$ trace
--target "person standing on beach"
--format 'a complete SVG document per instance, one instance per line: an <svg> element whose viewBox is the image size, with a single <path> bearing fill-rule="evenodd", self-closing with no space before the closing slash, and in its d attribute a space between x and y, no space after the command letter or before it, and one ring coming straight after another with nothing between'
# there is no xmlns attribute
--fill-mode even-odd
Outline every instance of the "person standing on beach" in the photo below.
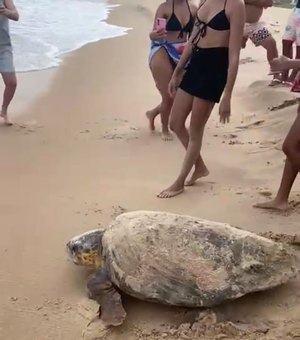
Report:
<svg viewBox="0 0 300 340"><path fill-rule="evenodd" d="M242 46L244 49L249 38L255 46L262 46L267 52L267 57L269 64L274 58L278 58L278 52L276 42L267 26L265 22L261 21L260 22L264 9L273 6L273 0L245 0L246 10L246 20L243 39ZM274 74L273 79L269 85L273 86L281 83L280 74Z"/></svg>
<svg viewBox="0 0 300 340"><path fill-rule="evenodd" d="M180 174L172 185L156 196L160 198L170 198L183 193L185 185L193 185L199 177L203 177L203 160L200 153L205 126L216 103L220 103L219 109L220 123L228 123L231 112L231 98L238 70L241 44L245 22L245 7L244 0L202 0L198 9L194 28L188 43L185 48L180 60L176 67L169 85L169 92L171 96L175 97L171 115L170 126L186 149L186 153ZM191 112L191 117L189 133L184 125ZM186 182L187 177L194 166L195 168L191 178ZM184 72L185 66L189 61L186 72Z"/></svg>
<svg viewBox="0 0 300 340"><path fill-rule="evenodd" d="M295 58L300 60L300 0L294 0L292 3L295 5L289 17L285 30L282 41L282 55L292 59L293 57L293 44L296 43L296 54ZM296 75L298 70L293 70L289 77L289 70L285 70L282 74L282 83L292 87Z"/></svg>
<svg viewBox="0 0 300 340"><path fill-rule="evenodd" d="M300 170L300 104L298 104L296 119L286 137L282 149L286 156L286 160L280 186L276 196L274 199L265 203L260 203L253 206L257 208L284 211L288 209L288 201L291 190L295 180ZM286 57L281 57L271 62L271 70L276 71L283 71L291 69L298 70L300 69L300 60L293 60ZM300 79L300 73L299 71L295 79Z"/></svg>
<svg viewBox="0 0 300 340"><path fill-rule="evenodd" d="M162 140L172 140L169 130L169 117L173 101L168 92L168 85L173 73L183 51L185 45L192 31L197 7L187 0L168 0L160 5L156 12L154 21L153 30L149 35L151 42L151 48L149 58L149 64L156 86L160 93L162 100L161 104L146 113L149 123L151 132L155 130L154 121L157 115L161 114L162 130ZM166 23L165 28L158 28L156 22L161 19Z"/></svg>
<svg viewBox="0 0 300 340"><path fill-rule="evenodd" d="M10 103L14 96L16 89L17 83L13 60L13 54L11 40L9 30L9 20L19 21L19 15L17 10L14 4L13 0L1 0L0 3L0 72L2 76L5 86L2 107L0 115L4 120L5 124L12 125L12 124L8 118L8 108Z"/></svg>

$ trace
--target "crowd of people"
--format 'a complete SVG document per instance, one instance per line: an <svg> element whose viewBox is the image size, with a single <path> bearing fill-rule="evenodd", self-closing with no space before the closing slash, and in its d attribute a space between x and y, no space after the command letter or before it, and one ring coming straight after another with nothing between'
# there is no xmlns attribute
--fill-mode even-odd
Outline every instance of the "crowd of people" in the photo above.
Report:
<svg viewBox="0 0 300 340"><path fill-rule="evenodd" d="M260 46L265 49L273 78L268 86L292 86L297 91L298 78L300 79L300 45L300 0L297 0L288 21L282 41L282 57L279 56L276 42L267 24L261 20L264 10L274 5L272 0L202 0L197 8L187 0L167 0L158 7L154 20L153 30L150 34L151 45L149 64L156 86L161 96L161 103L146 113L151 131L155 130L155 118L161 116L163 140L171 140L171 129L187 151L179 175L169 187L158 194L158 198L170 198L178 195L184 191L184 187L192 185L201 177L207 176L209 172L201 155L202 140L205 126L215 105L219 103L220 122L225 123L229 122L231 111L231 98L238 70L240 52L246 45L249 38L256 47ZM287 157L282 180L277 196L273 201L255 205L259 208L280 209L287 209L289 193L300 169L300 116L298 107L297 117L283 145L283 150ZM184 123L191 114L189 131ZM293 61L293 44L296 44L296 55ZM187 178L194 167L191 177Z"/></svg>
<svg viewBox="0 0 300 340"><path fill-rule="evenodd" d="M173 131L186 150L185 156L180 172L175 180L169 187L158 194L158 198L171 198L183 192L185 186L191 186L201 177L207 176L209 172L201 155L202 142L205 126L215 105L219 103L220 122L229 123L231 111L231 99L239 65L240 50L246 46L249 38L255 46L260 46L265 49L273 78L269 86L283 85L292 86L299 93L300 67L300 0L297 0L288 20L282 40L282 56L278 57L277 45L267 24L261 20L264 9L273 6L273 0L202 0L198 7L186 0L167 0L157 8L152 32L150 32L151 48L149 58L149 66L162 101L154 108L146 113L151 131L155 130L155 118L160 115L161 119L163 140L171 140ZM6 125L11 125L8 115L8 108L14 96L17 84L13 60L13 54L9 28L9 20L19 20L19 15L13 0L0 0L0 71L5 85L0 116ZM294 182L300 170L300 111L299 106L296 119L283 144L283 151L287 157L279 190L274 200L255 206L259 208L286 210L288 206L288 198ZM191 114L189 131L186 127L186 120ZM296 44L296 54L293 60L293 44ZM188 177L194 167L192 174Z"/></svg>

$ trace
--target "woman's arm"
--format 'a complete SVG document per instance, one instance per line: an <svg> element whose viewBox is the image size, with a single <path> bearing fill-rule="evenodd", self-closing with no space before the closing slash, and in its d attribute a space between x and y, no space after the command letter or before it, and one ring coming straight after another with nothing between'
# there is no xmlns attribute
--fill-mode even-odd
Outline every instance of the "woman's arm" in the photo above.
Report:
<svg viewBox="0 0 300 340"><path fill-rule="evenodd" d="M157 18L164 18L166 17L165 12L165 5L163 2L158 8L156 12L153 25L153 29L149 34L150 41L151 40L156 40L160 39L165 38L166 34L166 32L157 32L156 28L156 24Z"/></svg>
<svg viewBox="0 0 300 340"><path fill-rule="evenodd" d="M300 69L300 59L292 59L288 61L287 65L287 69Z"/></svg>
<svg viewBox="0 0 300 340"><path fill-rule="evenodd" d="M0 9L0 14L5 16L9 19L11 20L18 21L19 19L19 14L14 4L13 0L4 0L3 2L4 6L5 7Z"/></svg>
<svg viewBox="0 0 300 340"><path fill-rule="evenodd" d="M270 63L271 69L271 71L284 71L290 69L300 69L300 59L291 59L287 57L283 56L281 56L281 57L273 59Z"/></svg>
<svg viewBox="0 0 300 340"><path fill-rule="evenodd" d="M224 93L224 97L230 99L232 94L237 75L239 64L241 45L244 30L245 18L245 5L243 0L231 0L230 3L229 12L228 14L230 22L229 52L229 64L227 82Z"/></svg>

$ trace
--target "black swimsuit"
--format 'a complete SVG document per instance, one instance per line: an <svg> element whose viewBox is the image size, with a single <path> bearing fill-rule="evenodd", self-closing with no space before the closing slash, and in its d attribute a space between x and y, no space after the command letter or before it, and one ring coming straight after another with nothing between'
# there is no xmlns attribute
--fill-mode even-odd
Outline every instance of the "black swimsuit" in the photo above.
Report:
<svg viewBox="0 0 300 340"><path fill-rule="evenodd" d="M184 27L181 23L177 17L175 13L175 7L174 0L172 2L172 13L166 25L166 30L169 32L175 31L175 32L179 31L178 39L180 39L184 37L184 33L186 33L190 35L193 29L194 24L194 20L192 15L188 1L189 0L185 0L190 14L190 17L188 22Z"/></svg>
<svg viewBox="0 0 300 340"><path fill-rule="evenodd" d="M192 40L193 50L190 62L187 68L187 70L179 87L184 91L193 96L215 103L219 102L227 82L228 64L229 60L228 53L228 47L200 48L198 45L199 41L206 36L208 28L219 31L225 31L230 29L230 23L226 15L225 10L227 0L225 0L224 8L218 13L207 23L200 19L197 14L195 26L198 30ZM205 0L199 8L205 3Z"/></svg>

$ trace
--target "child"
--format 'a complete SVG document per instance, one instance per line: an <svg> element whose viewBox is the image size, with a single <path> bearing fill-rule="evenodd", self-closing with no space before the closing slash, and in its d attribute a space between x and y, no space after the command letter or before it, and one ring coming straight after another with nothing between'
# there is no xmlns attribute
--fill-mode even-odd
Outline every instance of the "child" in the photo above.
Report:
<svg viewBox="0 0 300 340"><path fill-rule="evenodd" d="M264 8L272 7L273 3L273 0L245 0L246 8L246 22L244 30L244 35L242 45L243 49L246 45L246 43L249 38L255 46L261 46L266 49L267 53L267 58L270 63L274 58L278 58L278 53L275 39L273 37L266 24L260 20L262 16ZM274 86L282 82L280 79L279 74L274 74L272 82L271 81L270 86Z"/></svg>

